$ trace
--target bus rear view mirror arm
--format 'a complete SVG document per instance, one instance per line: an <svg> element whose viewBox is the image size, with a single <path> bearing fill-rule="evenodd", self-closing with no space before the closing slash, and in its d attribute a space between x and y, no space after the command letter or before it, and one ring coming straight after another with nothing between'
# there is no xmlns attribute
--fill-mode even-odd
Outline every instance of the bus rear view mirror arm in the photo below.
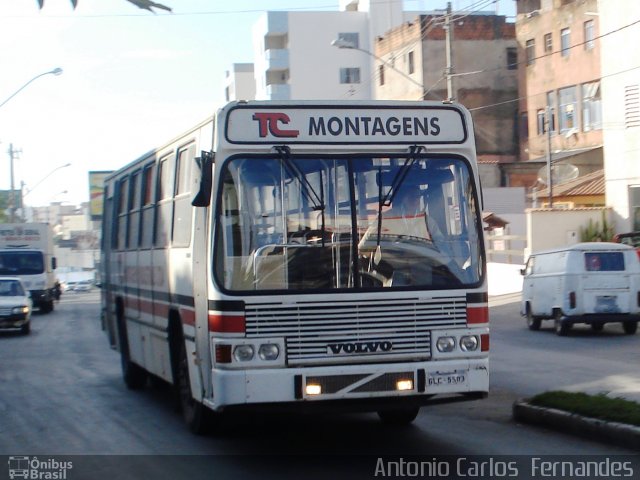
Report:
<svg viewBox="0 0 640 480"><path fill-rule="evenodd" d="M198 192L192 201L192 205L196 207L206 207L210 205L210 200L212 189L212 169L214 161L214 156L213 152L202 151L201 156L196 158L195 160L200 170L200 184Z"/></svg>

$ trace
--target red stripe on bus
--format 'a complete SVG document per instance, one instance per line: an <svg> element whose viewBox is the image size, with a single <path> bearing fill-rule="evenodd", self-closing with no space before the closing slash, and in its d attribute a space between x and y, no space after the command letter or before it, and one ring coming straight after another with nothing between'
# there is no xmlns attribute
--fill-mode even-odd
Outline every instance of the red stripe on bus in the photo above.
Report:
<svg viewBox="0 0 640 480"><path fill-rule="evenodd" d="M180 310L180 314L183 324L192 325L190 326L195 326L195 311L181 308Z"/></svg>
<svg viewBox="0 0 640 480"><path fill-rule="evenodd" d="M489 322L489 310L487 305L482 307L467 307L467 324L481 324Z"/></svg>
<svg viewBox="0 0 640 480"><path fill-rule="evenodd" d="M229 315L209 314L208 319L209 331L223 333L245 333L245 317L237 315Z"/></svg>

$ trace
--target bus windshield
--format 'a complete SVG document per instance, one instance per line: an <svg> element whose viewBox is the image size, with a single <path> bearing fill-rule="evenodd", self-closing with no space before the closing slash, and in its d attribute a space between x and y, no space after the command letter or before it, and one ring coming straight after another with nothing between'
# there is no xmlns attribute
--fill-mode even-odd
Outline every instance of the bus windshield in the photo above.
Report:
<svg viewBox="0 0 640 480"><path fill-rule="evenodd" d="M44 272L44 263L43 254L40 252L29 251L21 252L0 252L0 275L23 275L40 274Z"/></svg>
<svg viewBox="0 0 640 480"><path fill-rule="evenodd" d="M479 283L483 274L480 224L476 192L468 164L459 158L415 156L381 157L343 157L333 158L292 156L284 155L267 157L233 157L223 166L219 182L215 258L216 281L228 291L365 289L412 288L440 289L468 287Z"/></svg>

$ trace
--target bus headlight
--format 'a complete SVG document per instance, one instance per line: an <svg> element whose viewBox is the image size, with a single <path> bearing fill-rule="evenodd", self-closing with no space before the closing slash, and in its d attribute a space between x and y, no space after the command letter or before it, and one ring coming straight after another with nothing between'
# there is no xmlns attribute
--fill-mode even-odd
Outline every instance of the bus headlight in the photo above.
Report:
<svg viewBox="0 0 640 480"><path fill-rule="evenodd" d="M251 345L238 345L234 347L233 353L234 359L239 362L244 362L251 361L254 356L254 347Z"/></svg>
<svg viewBox="0 0 640 480"><path fill-rule="evenodd" d="M261 360L268 361L272 361L277 359L279 355L279 348L277 344L263 344L259 346L258 355Z"/></svg>
<svg viewBox="0 0 640 480"><path fill-rule="evenodd" d="M455 350L456 344L456 338L449 336L446 336L437 338L436 346L439 352L451 352Z"/></svg>
<svg viewBox="0 0 640 480"><path fill-rule="evenodd" d="M461 337L460 342L460 346L463 351L476 351L479 344L478 337L474 335L466 336Z"/></svg>

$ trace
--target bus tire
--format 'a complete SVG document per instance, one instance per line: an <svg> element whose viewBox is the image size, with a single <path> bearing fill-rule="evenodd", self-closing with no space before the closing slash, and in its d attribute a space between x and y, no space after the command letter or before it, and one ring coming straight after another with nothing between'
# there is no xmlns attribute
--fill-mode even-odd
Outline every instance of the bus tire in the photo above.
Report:
<svg viewBox="0 0 640 480"><path fill-rule="evenodd" d="M123 379L127 387L132 390L140 389L146 385L147 377L146 371L141 367L131 361L126 328L123 316L118 315L118 330L120 345L121 366Z"/></svg>
<svg viewBox="0 0 640 480"><path fill-rule="evenodd" d="M413 407L409 408L404 408L385 410L381 410L377 412L380 419L384 424L398 426L408 425L413 422L419 413L420 407Z"/></svg>
<svg viewBox="0 0 640 480"><path fill-rule="evenodd" d="M183 337L180 342L177 369L177 379L176 386L178 390L181 410L184 421L191 432L197 435L203 435L209 432L210 426L209 410L200 402L194 399L191 390L187 356Z"/></svg>
<svg viewBox="0 0 640 480"><path fill-rule="evenodd" d="M632 335L636 333L638 325L638 321L624 321L623 324L624 333L628 335Z"/></svg>
<svg viewBox="0 0 640 480"><path fill-rule="evenodd" d="M537 331L540 329L541 325L541 319L533 316L530 304L527 304L526 309L526 320L528 328L533 331Z"/></svg>

